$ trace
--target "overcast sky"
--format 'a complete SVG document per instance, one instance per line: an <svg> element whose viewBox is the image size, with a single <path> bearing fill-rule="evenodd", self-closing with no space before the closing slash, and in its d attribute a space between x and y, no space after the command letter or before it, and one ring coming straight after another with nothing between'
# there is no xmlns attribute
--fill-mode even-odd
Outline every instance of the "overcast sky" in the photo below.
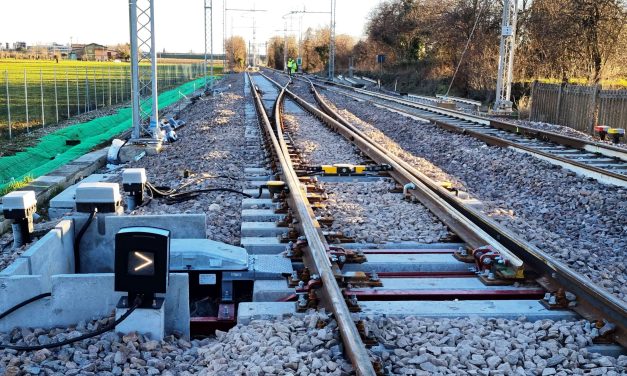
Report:
<svg viewBox="0 0 627 376"><path fill-rule="evenodd" d="M2 20L0 24L0 42L26 41L29 45L39 43L87 43L114 44L129 41L128 0L4 0L2 6ZM157 49L175 52L202 52L204 47L203 0L155 0L156 39ZM283 35L284 23L282 16L293 10L301 10L326 12L330 11L330 0L306 1L302 0L213 0L214 14L214 50L217 54L222 51L223 18L222 11L224 1L227 9L263 9L268 11L254 13L258 43L264 42L272 35ZM369 13L381 0L337 0L336 32L359 37L363 35L365 22ZM247 41L253 39L253 13L227 11L226 21L227 35L242 35ZM302 16L302 32L308 27L323 27L329 24L329 14L307 14ZM289 28L297 35L299 27L299 15L286 18Z"/></svg>

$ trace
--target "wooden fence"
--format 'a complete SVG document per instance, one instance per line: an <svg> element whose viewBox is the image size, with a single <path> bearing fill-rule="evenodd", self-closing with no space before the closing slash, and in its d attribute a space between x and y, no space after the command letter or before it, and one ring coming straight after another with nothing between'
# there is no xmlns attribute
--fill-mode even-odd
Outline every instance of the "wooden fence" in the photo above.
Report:
<svg viewBox="0 0 627 376"><path fill-rule="evenodd" d="M548 84L535 82L532 89L532 99L530 120L562 125L567 126L582 132L590 134L594 133L593 128L595 124L606 125L615 128L627 128L627 90L601 90L598 85L588 86L561 84Z"/></svg>

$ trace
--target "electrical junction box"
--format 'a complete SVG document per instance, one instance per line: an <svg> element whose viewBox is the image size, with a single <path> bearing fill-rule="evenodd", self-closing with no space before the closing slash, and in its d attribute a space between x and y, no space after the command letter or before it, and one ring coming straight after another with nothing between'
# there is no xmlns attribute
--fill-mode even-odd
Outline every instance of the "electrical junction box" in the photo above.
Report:
<svg viewBox="0 0 627 376"><path fill-rule="evenodd" d="M116 212L122 208L120 191L119 190L119 184L115 183L94 182L92 183L82 183L77 186L75 196L76 210L79 212L93 212L96 208L99 213L112 213Z"/></svg>
<svg viewBox="0 0 627 376"><path fill-rule="evenodd" d="M37 201L34 191L13 191L2 197L3 209L4 218L16 220L23 219L30 217L35 213Z"/></svg>
<svg viewBox="0 0 627 376"><path fill-rule="evenodd" d="M122 178L123 186L126 190L126 185L145 185L147 182L146 172L144 168L129 168L123 170L122 174Z"/></svg>
<svg viewBox="0 0 627 376"><path fill-rule="evenodd" d="M127 227L118 231L115 238L115 265L114 270L115 278L115 291L129 292L129 299L134 295L140 294L152 296L156 293L165 293L168 284L170 245L170 231L162 229L149 227Z"/></svg>

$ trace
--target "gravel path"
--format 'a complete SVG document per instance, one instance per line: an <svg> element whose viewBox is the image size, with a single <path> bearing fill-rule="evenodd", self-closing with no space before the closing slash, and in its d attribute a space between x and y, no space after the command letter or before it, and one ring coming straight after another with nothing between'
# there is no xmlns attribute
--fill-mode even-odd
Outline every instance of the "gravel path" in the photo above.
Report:
<svg viewBox="0 0 627 376"><path fill-rule="evenodd" d="M226 332L217 332L215 337L188 341L176 335L168 336L162 341L155 341L135 333L122 335L111 332L59 348L32 352L0 351L0 374L8 376L30 375L161 375L165 376L184 375L310 375L349 375L353 368L342 356L335 322L323 313L310 312L307 316L276 321L255 320L248 325L239 325ZM0 334L0 341L31 345L47 343L73 337L108 324L113 318L104 318L100 320L80 324L76 327L46 331L39 329L17 329L7 334Z"/></svg>
<svg viewBox="0 0 627 376"><path fill-rule="evenodd" d="M395 375L469 374L474 375L558 375L577 374L598 375L624 375L627 371L627 355L616 358L588 352L585 346L592 345L590 324L584 321L558 321L544 320L531 323L523 320L488 319L434 319L410 317L403 319L382 318L367 320L367 327L380 343L370 351L380 358L388 371Z"/></svg>
<svg viewBox="0 0 627 376"><path fill-rule="evenodd" d="M166 147L164 151L156 155L144 157L140 161L132 163L127 167L142 167L146 168L149 181L158 186L175 187L183 183L194 182L186 189L198 189L224 187L240 190L245 189L244 170L249 164L260 160L260 156L246 148L244 134L244 79L242 74L225 76L220 82L219 88L225 88L223 94L212 97L204 97L181 113L181 118L188 122L178 133L180 140ZM199 213L207 214L207 238L235 245L239 244L241 220L241 201L243 196L227 192L213 192L203 194L194 199L185 202L169 205L160 200L153 200L147 205L136 210L134 214ZM184 178L185 170L190 172L189 177Z"/></svg>
<svg viewBox="0 0 627 376"><path fill-rule="evenodd" d="M425 243L431 243L440 241L450 235L445 226L425 208L421 205L402 200L402 194L389 192L395 185L387 179L382 179L376 182L322 183L328 197L327 203L328 208L320 213L334 216L335 220L331 228L335 231L341 231L347 236L352 237L358 242L378 243L389 242L414 241Z"/></svg>
<svg viewBox="0 0 627 376"><path fill-rule="evenodd" d="M561 260L623 300L627 300L627 265L624 261L627 244L627 190L579 177L573 173L527 155L506 149L490 147L471 137L445 132L432 125L418 122L401 115L350 100L340 95L324 92L323 94L340 108L343 116L398 155L434 179L454 181L461 188L482 201L486 213L544 251ZM407 151L399 153L399 147ZM412 153L415 157L408 156L407 152Z"/></svg>

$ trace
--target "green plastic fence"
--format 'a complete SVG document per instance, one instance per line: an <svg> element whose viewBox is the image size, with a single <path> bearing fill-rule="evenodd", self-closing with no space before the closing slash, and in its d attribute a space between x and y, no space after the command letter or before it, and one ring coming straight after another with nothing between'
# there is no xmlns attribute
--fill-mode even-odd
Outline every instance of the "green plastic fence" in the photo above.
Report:
<svg viewBox="0 0 627 376"><path fill-rule="evenodd" d="M130 108L122 108L115 114L94 119L84 123L75 124L46 135L40 139L38 144L14 155L0 158L0 192L13 180L19 181L28 176L35 178L44 175L92 150L95 146L113 138L117 135L131 128L132 124ZM197 88L204 84L204 77L184 84L174 89L165 92L159 95L159 107L164 108L174 103L181 98L179 92L186 95L190 94ZM80 144L73 146L66 146L66 140L80 140Z"/></svg>

